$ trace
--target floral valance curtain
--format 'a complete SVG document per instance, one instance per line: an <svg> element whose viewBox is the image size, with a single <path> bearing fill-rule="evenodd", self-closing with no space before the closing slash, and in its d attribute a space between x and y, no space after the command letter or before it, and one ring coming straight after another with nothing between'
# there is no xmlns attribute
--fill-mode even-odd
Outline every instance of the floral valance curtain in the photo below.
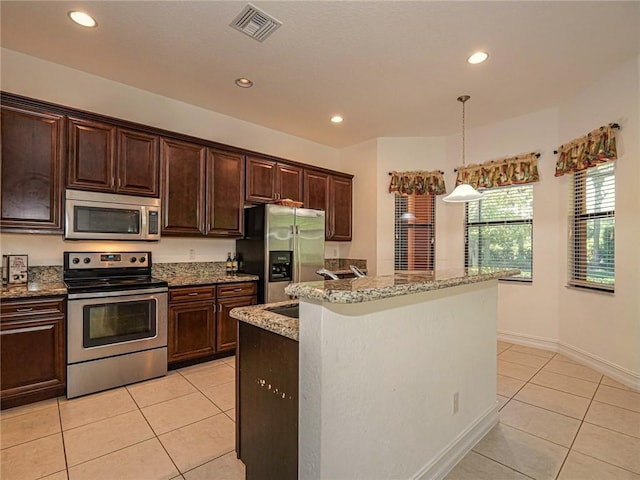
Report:
<svg viewBox="0 0 640 480"><path fill-rule="evenodd" d="M445 194L446 192L443 173L439 171L428 172L424 171L413 171L401 172L393 171L391 174L391 179L389 187L389 193L395 193L398 195L429 195L427 194L438 195Z"/></svg>
<svg viewBox="0 0 640 480"><path fill-rule="evenodd" d="M606 162L616 160L617 158L615 131L612 125L608 125L595 130L582 137L575 139L570 142L559 147L555 176L560 176L565 174L577 172Z"/></svg>
<svg viewBox="0 0 640 480"><path fill-rule="evenodd" d="M539 181L539 175L537 161L538 156L534 153L491 161L478 165L471 165L467 167L459 167L457 173L456 186L463 183L468 184L475 188L487 188L530 183Z"/></svg>

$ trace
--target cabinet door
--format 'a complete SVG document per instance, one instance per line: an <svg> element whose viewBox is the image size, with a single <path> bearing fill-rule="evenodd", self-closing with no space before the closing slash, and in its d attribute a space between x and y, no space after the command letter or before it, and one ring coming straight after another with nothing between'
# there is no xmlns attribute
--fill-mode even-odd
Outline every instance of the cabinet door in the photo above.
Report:
<svg viewBox="0 0 640 480"><path fill-rule="evenodd" d="M237 320L231 317L229 313L233 308L258 304L256 296L248 296L243 297L218 298L217 326L216 347L217 351L223 351L235 348L237 336Z"/></svg>
<svg viewBox="0 0 640 480"><path fill-rule="evenodd" d="M0 184L1 196L1 213L0 226L3 231L44 231L52 233L62 233L63 158L64 144L64 116L44 111L20 108L4 101L1 110L1 180Z"/></svg>
<svg viewBox="0 0 640 480"><path fill-rule="evenodd" d="M3 409L58 396L64 394L66 383L65 328L64 299L47 299L34 303L23 301L3 301L0 325L0 342L2 346L0 363L2 384L0 397Z"/></svg>
<svg viewBox="0 0 640 480"><path fill-rule="evenodd" d="M256 202L269 202L275 198L276 170L276 162L274 161L252 156L246 156L246 200Z"/></svg>
<svg viewBox="0 0 640 480"><path fill-rule="evenodd" d="M194 359L215 353L215 305L211 302L186 302L182 304L169 304L168 358L169 363L178 361Z"/></svg>
<svg viewBox="0 0 640 480"><path fill-rule="evenodd" d="M332 176L330 182L330 226L327 239L337 241L352 241L352 179L342 177Z"/></svg>
<svg viewBox="0 0 640 480"><path fill-rule="evenodd" d="M164 138L161 141L161 181L162 227L161 234L166 235L184 235L199 236L205 234L205 146Z"/></svg>
<svg viewBox="0 0 640 480"><path fill-rule="evenodd" d="M116 127L108 124L74 118L69 118L68 129L68 138L67 187L93 191L112 192L115 188L115 149Z"/></svg>
<svg viewBox="0 0 640 480"><path fill-rule="evenodd" d="M294 201L303 201L302 191L303 177L302 168L294 166L278 163L276 167L277 169L277 180L276 193L278 198L286 199L290 199Z"/></svg>
<svg viewBox="0 0 640 480"><path fill-rule="evenodd" d="M244 228L243 216L244 194L244 157L239 154L209 149L207 163L207 235L237 237L242 236Z"/></svg>
<svg viewBox="0 0 640 480"><path fill-rule="evenodd" d="M329 175L325 173L313 170L305 169L304 172L304 204L305 208L328 211L329 187Z"/></svg>
<svg viewBox="0 0 640 480"><path fill-rule="evenodd" d="M117 162L117 177L116 192L121 193L155 197L159 197L159 136L131 130L118 129L117 134L118 153Z"/></svg>

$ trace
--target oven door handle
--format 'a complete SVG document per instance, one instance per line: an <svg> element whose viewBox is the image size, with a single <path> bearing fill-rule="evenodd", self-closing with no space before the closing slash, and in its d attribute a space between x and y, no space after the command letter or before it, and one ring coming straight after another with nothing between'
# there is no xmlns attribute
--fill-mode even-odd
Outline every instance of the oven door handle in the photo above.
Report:
<svg viewBox="0 0 640 480"><path fill-rule="evenodd" d="M167 287L156 287L158 288L153 288L129 290L124 290L101 292L94 292L82 293L68 294L68 300L97 298L118 297L123 297L135 295L140 295L169 292Z"/></svg>

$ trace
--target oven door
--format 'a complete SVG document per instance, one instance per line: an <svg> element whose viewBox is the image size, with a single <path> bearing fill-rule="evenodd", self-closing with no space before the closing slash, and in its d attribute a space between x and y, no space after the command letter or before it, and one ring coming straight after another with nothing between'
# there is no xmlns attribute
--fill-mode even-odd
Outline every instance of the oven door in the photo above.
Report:
<svg viewBox="0 0 640 480"><path fill-rule="evenodd" d="M69 364L167 346L167 295L166 288L69 295L68 306L67 336L68 340L68 360Z"/></svg>

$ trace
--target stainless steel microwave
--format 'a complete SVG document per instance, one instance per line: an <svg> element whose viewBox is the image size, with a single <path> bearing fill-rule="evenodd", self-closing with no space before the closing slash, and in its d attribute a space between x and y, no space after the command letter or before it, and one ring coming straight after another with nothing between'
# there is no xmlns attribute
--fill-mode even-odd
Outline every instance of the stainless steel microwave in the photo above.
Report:
<svg viewBox="0 0 640 480"><path fill-rule="evenodd" d="M74 190L66 190L65 215L65 239L84 240L115 240L156 241L160 239L160 199L154 198L80 191Z"/></svg>

